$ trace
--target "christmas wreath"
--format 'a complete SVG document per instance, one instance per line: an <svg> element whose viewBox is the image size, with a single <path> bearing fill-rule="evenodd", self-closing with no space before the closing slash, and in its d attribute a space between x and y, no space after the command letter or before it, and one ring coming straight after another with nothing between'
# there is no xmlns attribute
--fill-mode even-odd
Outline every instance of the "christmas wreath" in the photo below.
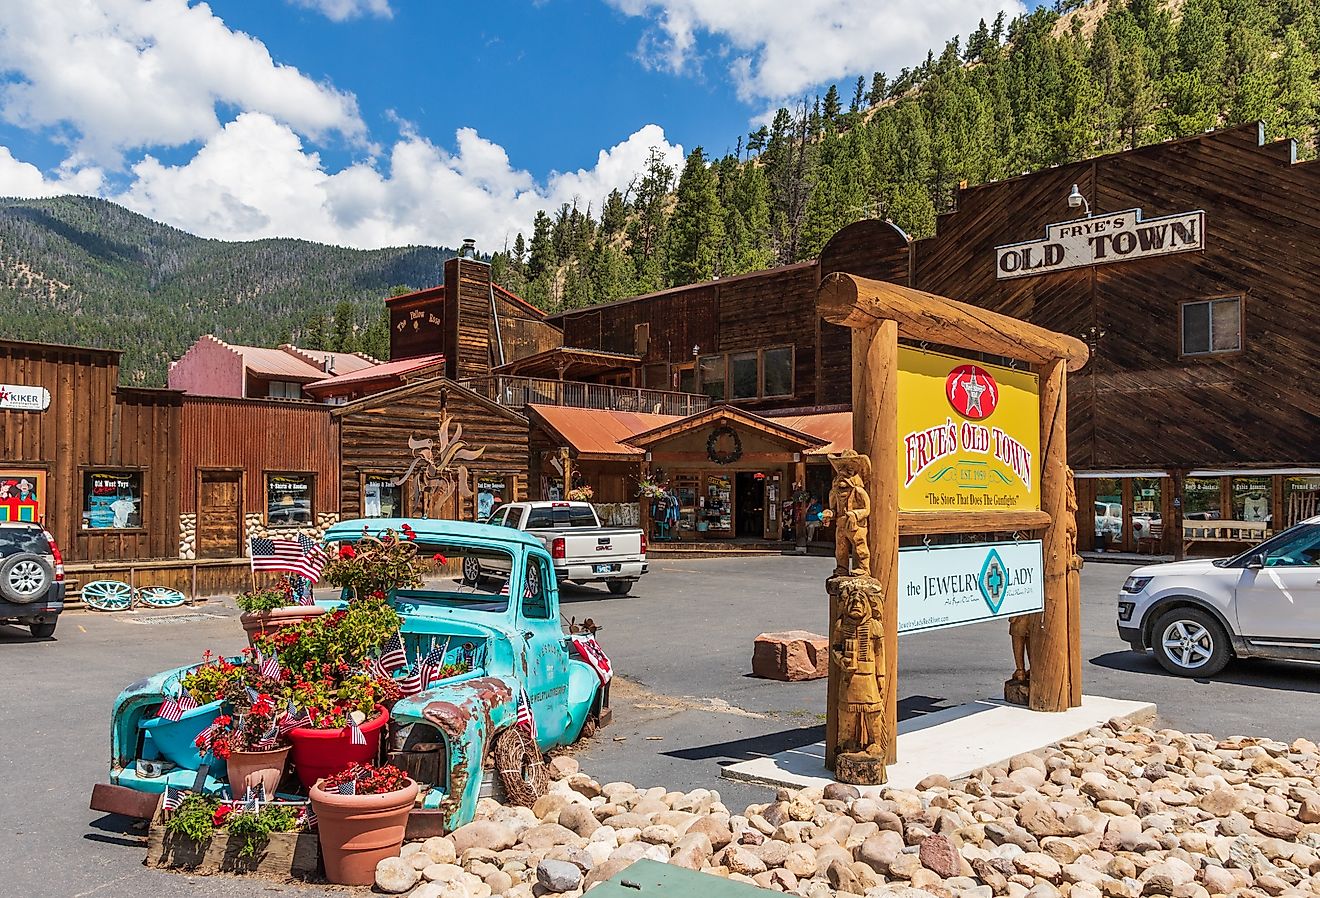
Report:
<svg viewBox="0 0 1320 898"><path fill-rule="evenodd" d="M719 426L712 431L707 442L707 453L710 460L721 465L727 465L738 461L743 453L743 447L740 438L735 430L728 426ZM732 448L728 450L721 450L720 446L725 437L732 440Z"/></svg>

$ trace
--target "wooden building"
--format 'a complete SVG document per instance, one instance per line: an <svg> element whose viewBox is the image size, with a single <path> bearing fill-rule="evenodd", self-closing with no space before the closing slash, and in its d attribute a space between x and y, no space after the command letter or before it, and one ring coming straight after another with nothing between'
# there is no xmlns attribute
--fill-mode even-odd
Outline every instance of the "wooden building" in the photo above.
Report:
<svg viewBox="0 0 1320 898"><path fill-rule="evenodd" d="M0 344L0 519L41 521L54 536L73 572L84 561L118 562L171 557L177 553L179 497L176 485L180 468L181 396L177 391L125 387L118 384L120 353L116 351L2 340Z"/></svg>
<svg viewBox="0 0 1320 898"><path fill-rule="evenodd" d="M484 518L495 505L527 496L528 419L445 377L431 377L334 408L333 415L338 425L339 463L338 511L342 518L434 515L441 518L468 520ZM419 484L419 451L413 447L427 439L440 455L439 442L457 437L457 425L462 427L461 438L469 450L481 450L480 458L465 463L468 497L455 492L454 499L438 508L428 506ZM451 426L440 434L446 416ZM446 474L458 477L456 464Z"/></svg>

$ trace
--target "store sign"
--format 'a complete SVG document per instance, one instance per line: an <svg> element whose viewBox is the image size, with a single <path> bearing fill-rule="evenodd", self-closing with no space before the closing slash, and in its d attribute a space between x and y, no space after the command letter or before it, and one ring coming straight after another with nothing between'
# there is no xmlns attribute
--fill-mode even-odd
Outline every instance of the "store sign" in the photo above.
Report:
<svg viewBox="0 0 1320 898"><path fill-rule="evenodd" d="M28 411L43 411L49 408L50 402L50 394L47 388L19 385L0 384L0 409Z"/></svg>
<svg viewBox="0 0 1320 898"><path fill-rule="evenodd" d="M1043 553L1041 540L937 547L909 547L899 549L898 572L898 632L902 634L954 627L994 619L1006 618L1043 610Z"/></svg>
<svg viewBox="0 0 1320 898"><path fill-rule="evenodd" d="M996 273L998 279L1009 279L1042 274L1075 268L1185 252L1204 250L1204 211L1196 211L1143 220L1140 209L1047 225L1045 239L996 247Z"/></svg>
<svg viewBox="0 0 1320 898"><path fill-rule="evenodd" d="M967 511L1039 509L1039 406L1037 377L1032 373L986 364L971 364L962 359L900 346L898 379L899 395L899 507L901 511Z"/></svg>

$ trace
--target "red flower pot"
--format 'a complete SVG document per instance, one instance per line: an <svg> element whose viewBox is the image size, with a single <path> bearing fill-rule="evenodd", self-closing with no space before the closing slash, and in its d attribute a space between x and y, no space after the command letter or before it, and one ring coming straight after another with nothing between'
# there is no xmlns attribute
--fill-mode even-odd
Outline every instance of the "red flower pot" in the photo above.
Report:
<svg viewBox="0 0 1320 898"><path fill-rule="evenodd" d="M318 821L317 827L326 876L331 883L349 885L370 885L374 882L376 866L382 859L398 856L404 837L409 815L419 791L418 783L408 779L406 788L381 794L345 795L325 791L314 785L310 789L310 800Z"/></svg>
<svg viewBox="0 0 1320 898"><path fill-rule="evenodd" d="M297 727L290 731L289 736L292 748L292 757L299 780L309 788L322 778L346 769L352 764L372 762L376 759L383 728L390 718L384 706L377 705L375 715L362 723L360 728L366 738L366 745L352 745L349 727L333 729L320 729L308 727Z"/></svg>
<svg viewBox="0 0 1320 898"><path fill-rule="evenodd" d="M278 631L283 628L324 614L326 609L313 605L293 605L262 612L246 612L240 615L240 621L248 637L249 644L254 645L255 637Z"/></svg>

